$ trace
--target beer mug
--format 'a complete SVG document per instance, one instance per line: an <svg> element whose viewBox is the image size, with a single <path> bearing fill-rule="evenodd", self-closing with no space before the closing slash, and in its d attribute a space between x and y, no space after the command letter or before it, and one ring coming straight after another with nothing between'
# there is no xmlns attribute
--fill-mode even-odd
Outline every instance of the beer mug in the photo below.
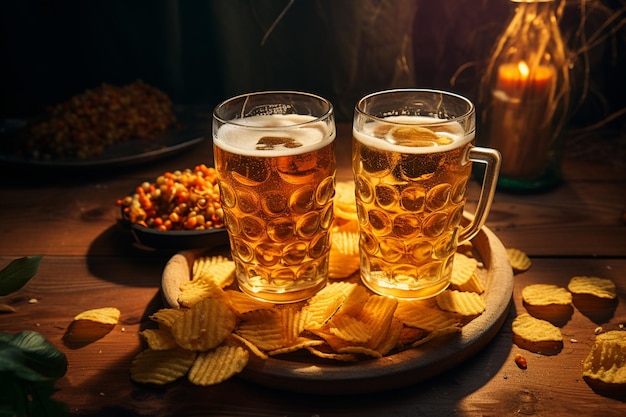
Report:
<svg viewBox="0 0 626 417"><path fill-rule="evenodd" d="M336 132L333 107L328 100L308 93L283 91L272 91L247 94L228 99L217 106L213 114L213 132L214 156L226 228L228 232L238 285L243 292L261 300L282 303L301 301L310 297L326 285L328 275L330 243L330 230L333 219L333 203L336 163L335 156L335 141Z"/></svg>
<svg viewBox="0 0 626 417"><path fill-rule="evenodd" d="M353 146L352 161L360 235L360 272L363 283L375 293L401 298L424 299L437 295L448 287L453 266L454 254L458 245L473 238L484 224L495 192L501 157L498 150L474 146L475 128L475 107L468 99L449 92L417 89L400 89L372 93L356 103L353 125ZM486 165L481 191L475 214L466 227L462 225L467 186L472 172L472 162L478 162Z"/></svg>

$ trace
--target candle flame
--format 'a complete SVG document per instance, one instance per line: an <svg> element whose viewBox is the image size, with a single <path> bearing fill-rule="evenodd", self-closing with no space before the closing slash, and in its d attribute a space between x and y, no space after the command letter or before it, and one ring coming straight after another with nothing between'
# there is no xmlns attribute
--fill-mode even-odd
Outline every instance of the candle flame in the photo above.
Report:
<svg viewBox="0 0 626 417"><path fill-rule="evenodd" d="M521 75L524 79L528 78L529 72L530 72L529 69L528 65L523 61L522 61L518 64L518 68Z"/></svg>

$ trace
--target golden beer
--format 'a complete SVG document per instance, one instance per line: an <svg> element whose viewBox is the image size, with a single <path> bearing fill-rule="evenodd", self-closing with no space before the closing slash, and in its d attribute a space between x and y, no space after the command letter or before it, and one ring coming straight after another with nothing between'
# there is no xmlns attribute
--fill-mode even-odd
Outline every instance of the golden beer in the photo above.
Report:
<svg viewBox="0 0 626 417"><path fill-rule="evenodd" d="M433 91L397 90L385 94L405 97L409 105L398 105L402 100L395 98L391 101L399 109L386 109L384 102L380 107L380 116L370 116L367 112L375 106L358 109L364 100L379 99L374 95L368 96L358 104L353 129L353 146L352 167L355 179L356 199L360 230L361 280L374 292L395 297L420 299L434 296L448 287L453 265L453 256L459 242L473 237L482 225L495 189L494 177L487 186L487 203L482 202L479 221L464 229L461 225L466 197L466 191L472 168L472 162L484 150L474 147L473 106L469 103L467 113L460 111L462 117L439 118L435 107L424 111L432 100L433 105L442 104L441 94ZM409 106L419 106L415 111Z"/></svg>
<svg viewBox="0 0 626 417"><path fill-rule="evenodd" d="M254 297L273 302L293 302L308 298L324 286L327 280L330 243L329 230L332 224L335 167L335 125L312 116L293 114L261 114L240 119L235 123L221 125L214 133L214 153L223 209L239 286L241 290Z"/></svg>

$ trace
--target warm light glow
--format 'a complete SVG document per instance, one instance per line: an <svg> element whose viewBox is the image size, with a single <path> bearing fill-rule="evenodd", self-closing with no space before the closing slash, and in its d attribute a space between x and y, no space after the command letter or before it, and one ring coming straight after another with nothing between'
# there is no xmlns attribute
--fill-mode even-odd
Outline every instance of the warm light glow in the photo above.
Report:
<svg viewBox="0 0 626 417"><path fill-rule="evenodd" d="M521 75L523 79L527 79L529 75L530 71L528 65L523 61L522 61L518 64L518 68Z"/></svg>
<svg viewBox="0 0 626 417"><path fill-rule="evenodd" d="M533 68L532 74L527 63L523 60L516 63L509 63L501 65L498 70L498 77L496 90L505 94L509 97L514 97L518 98L525 94L528 97L537 97L542 96L549 92L552 84L555 78L555 72L552 66L546 65L539 65Z"/></svg>

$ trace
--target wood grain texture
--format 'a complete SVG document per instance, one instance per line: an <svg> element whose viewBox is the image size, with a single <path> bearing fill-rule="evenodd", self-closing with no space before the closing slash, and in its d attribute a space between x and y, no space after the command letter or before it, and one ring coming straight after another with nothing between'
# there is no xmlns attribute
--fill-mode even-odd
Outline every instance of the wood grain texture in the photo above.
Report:
<svg viewBox="0 0 626 417"><path fill-rule="evenodd" d="M165 170L189 167L213 159L209 142L192 151L155 164L124 168L116 172L54 173L21 172L14 167L0 166L0 267L22 255L45 254L36 277L18 292L1 299L18 311L0 315L0 332L39 331L68 356L69 366L66 376L57 381L55 398L68 404L74 416L198 416L202 415L263 416L383 416L569 416L574 415L621 416L626 414L626 398L614 398L594 392L582 379L581 363L592 345L595 327L615 328L626 322L626 224L623 217L626 210L626 174L597 160L566 159L564 166L566 181L558 190L538 195L512 195L498 192L487 225L506 246L521 248L531 255L532 269L514 277L513 304L503 325L492 341L468 360L426 381L368 396L327 396L279 391L237 378L214 387L196 387L183 380L162 388L133 384L129 377L129 366L134 356L144 347L138 332L149 324L148 316L163 305L160 290L161 273L173 251L145 251L134 247L132 238L115 224L119 212L113 203L142 181L152 179ZM575 307L562 326L565 348L556 356L543 356L524 351L512 343L511 323L516 314L527 311L520 298L524 286L535 283L551 283L563 286L575 275L594 275L613 279L618 288L618 302L614 308L603 311L589 311ZM118 307L122 313L120 323L104 338L78 348L66 345L63 337L73 317L82 310L108 306ZM350 179L350 126L339 125L338 179ZM528 360L528 369L520 370L513 360L518 352ZM470 212L475 201L473 196L467 205Z"/></svg>

